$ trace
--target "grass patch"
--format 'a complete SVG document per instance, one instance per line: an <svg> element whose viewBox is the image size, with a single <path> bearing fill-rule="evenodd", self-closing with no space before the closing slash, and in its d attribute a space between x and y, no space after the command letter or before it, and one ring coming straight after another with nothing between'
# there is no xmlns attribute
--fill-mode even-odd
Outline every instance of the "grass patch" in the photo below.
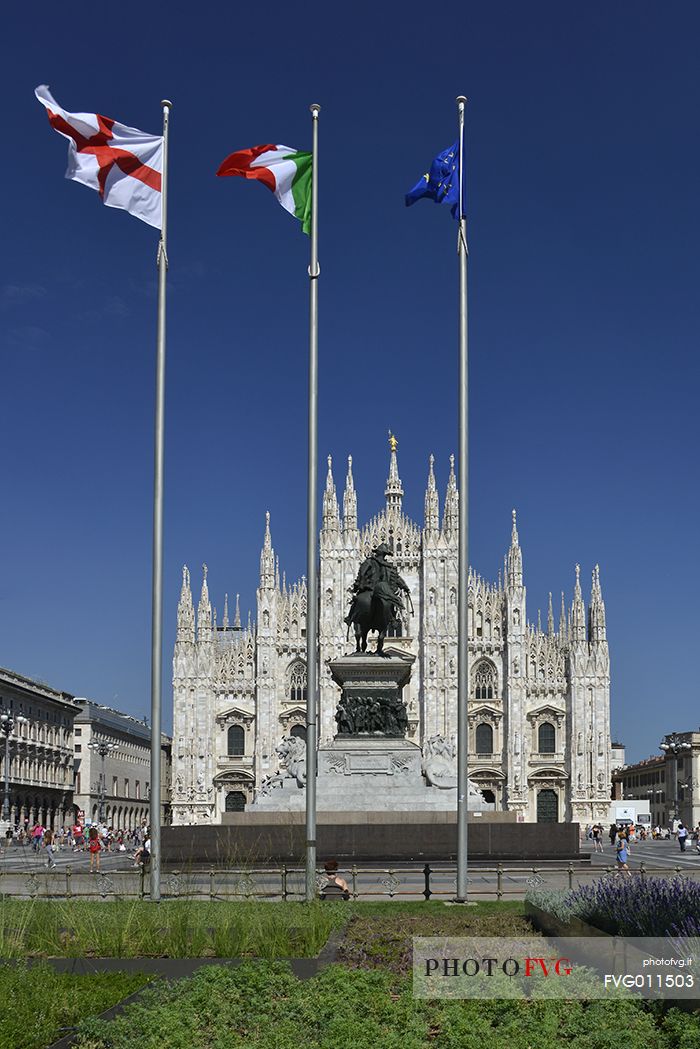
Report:
<svg viewBox="0 0 700 1049"><path fill-rule="evenodd" d="M143 987L150 978L143 974L113 973L85 975L57 974L47 965L40 964L33 967L0 965L0 1049L42 1049L66 1033L62 1028L73 1027L85 1018L86 1013L96 1015Z"/></svg>
<svg viewBox="0 0 700 1049"><path fill-rule="evenodd" d="M351 970L335 964L304 984L297 981L284 963L248 963L234 970L211 966L187 980L153 986L118 1018L107 1024L89 1020L81 1025L77 1049L169 1049L336 1049L558 1049L620 1049L695 1049L700 1042L700 1020L672 1009L665 1014L640 1002L516 1001L426 1001L412 998L410 979L384 971Z"/></svg>
<svg viewBox="0 0 700 1049"><path fill-rule="evenodd" d="M494 909L492 904L482 908L445 908L424 910L420 913L400 914L395 913L367 914L363 912L352 916L338 951L337 960L355 968L372 969L379 968L406 975L411 973L413 963L412 940L414 936L436 937L487 936L537 936L521 908Z"/></svg>
<svg viewBox="0 0 700 1049"><path fill-rule="evenodd" d="M333 930L342 926L352 917L360 914L369 918L444 915L447 922L464 912L438 902L318 903L215 902L188 900L155 902L136 900L97 901L87 900L18 900L0 897L0 958L17 959L28 957L257 957L266 959L316 956ZM523 914L523 904L486 902L469 909L468 914ZM456 933L459 925L447 925Z"/></svg>

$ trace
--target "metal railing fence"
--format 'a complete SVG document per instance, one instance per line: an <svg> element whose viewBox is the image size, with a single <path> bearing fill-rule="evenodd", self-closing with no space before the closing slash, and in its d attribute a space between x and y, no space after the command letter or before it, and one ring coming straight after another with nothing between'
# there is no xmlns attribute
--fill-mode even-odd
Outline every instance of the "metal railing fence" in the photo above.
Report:
<svg viewBox="0 0 700 1049"><path fill-rule="evenodd" d="M279 866L195 869L176 869L162 872L161 896L167 899L300 901L305 895L305 870L304 866L283 864ZM74 869L69 865L60 870L30 871L0 870L0 897L39 899L149 899L149 879L147 871L117 870L94 872ZM456 893L456 865L426 865L420 866L351 866L338 872L347 881L351 900L413 900L452 899ZM563 866L542 865L507 867L501 864L489 867L471 867L468 876L468 897L473 900L522 899L530 889L570 889L602 879L622 876L612 865L604 868L585 867L570 863ZM654 876L700 880L700 868L654 867L642 864L631 871L631 876L642 880ZM316 876L319 892L328 880L320 870Z"/></svg>

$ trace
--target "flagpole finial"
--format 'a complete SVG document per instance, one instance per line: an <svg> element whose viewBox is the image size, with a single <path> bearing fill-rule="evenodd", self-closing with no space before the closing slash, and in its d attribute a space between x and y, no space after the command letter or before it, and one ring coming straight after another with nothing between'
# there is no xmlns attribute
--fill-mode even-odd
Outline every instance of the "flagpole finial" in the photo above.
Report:
<svg viewBox="0 0 700 1049"><path fill-rule="evenodd" d="M309 108L312 115L313 119L317 119L320 112L321 108L320 104L316 103L312 103Z"/></svg>
<svg viewBox="0 0 700 1049"><path fill-rule="evenodd" d="M172 104L173 105L171 101L167 99L163 99L162 101L161 99L161 106L164 108L172 108Z"/></svg>

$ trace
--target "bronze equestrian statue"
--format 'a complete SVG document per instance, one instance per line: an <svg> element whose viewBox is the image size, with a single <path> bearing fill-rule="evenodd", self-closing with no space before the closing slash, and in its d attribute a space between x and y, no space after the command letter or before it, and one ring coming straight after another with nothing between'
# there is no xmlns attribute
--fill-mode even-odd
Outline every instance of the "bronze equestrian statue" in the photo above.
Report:
<svg viewBox="0 0 700 1049"><path fill-rule="evenodd" d="M386 557L391 554L390 548L382 542L362 564L352 590L354 594L349 612L345 619L349 633L351 624L355 632L357 654L367 651L367 636L370 631L378 632L376 655L384 655L383 645L387 630L396 617L396 610L405 608L399 593L404 591L410 600L409 588L394 566L386 561Z"/></svg>

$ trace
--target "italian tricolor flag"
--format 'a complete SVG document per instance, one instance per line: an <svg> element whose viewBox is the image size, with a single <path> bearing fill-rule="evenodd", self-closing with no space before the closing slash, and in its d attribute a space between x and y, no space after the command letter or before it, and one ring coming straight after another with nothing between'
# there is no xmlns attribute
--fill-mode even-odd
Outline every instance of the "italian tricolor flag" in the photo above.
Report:
<svg viewBox="0 0 700 1049"><path fill-rule="evenodd" d="M309 235L311 223L312 154L305 152L299 152L285 145L265 144L234 152L223 161L217 172L218 176L239 176L260 181L272 191L281 205L289 212L301 221L303 231Z"/></svg>

